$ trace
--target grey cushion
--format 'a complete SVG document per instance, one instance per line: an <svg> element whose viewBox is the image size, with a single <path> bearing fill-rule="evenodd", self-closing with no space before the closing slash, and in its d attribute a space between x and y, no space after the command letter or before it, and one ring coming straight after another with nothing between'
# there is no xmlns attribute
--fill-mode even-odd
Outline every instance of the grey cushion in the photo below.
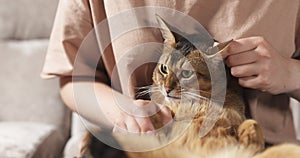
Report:
<svg viewBox="0 0 300 158"><path fill-rule="evenodd" d="M58 0L0 0L0 39L27 39L38 38L49 37L51 30L58 2Z"/></svg>
<svg viewBox="0 0 300 158"><path fill-rule="evenodd" d="M44 80L40 78L40 73L42 69L48 43L48 40L38 40L34 41L16 41L0 42L0 60L1 64L0 71L1 76L0 81L1 96L0 103L0 120L5 121L5 120L12 121L32 121L43 122L56 125L57 126L65 127L63 120L65 120L67 115L71 115L67 111L60 98L59 93L59 85L58 80Z"/></svg>
<svg viewBox="0 0 300 158"><path fill-rule="evenodd" d="M56 136L61 138L56 145L60 146L62 152L62 149L65 142L69 135L70 123L70 112L62 102L59 95L59 85L58 80L44 80L40 78L40 74L44 60L48 43L48 40L36 40L32 41L9 41L0 43L0 61L2 66L0 66L0 75L1 73L0 82L1 95L0 102L0 121L18 121L37 122L52 125L57 131Z"/></svg>
<svg viewBox="0 0 300 158"><path fill-rule="evenodd" d="M57 132L54 126L47 124L27 122L0 122L0 158L26 158L37 157L38 151L37 149L43 146L47 146L48 150L44 150L47 154L48 158L52 157L54 158L59 156L61 146L49 143L49 139L53 142L61 141L62 138L57 135Z"/></svg>

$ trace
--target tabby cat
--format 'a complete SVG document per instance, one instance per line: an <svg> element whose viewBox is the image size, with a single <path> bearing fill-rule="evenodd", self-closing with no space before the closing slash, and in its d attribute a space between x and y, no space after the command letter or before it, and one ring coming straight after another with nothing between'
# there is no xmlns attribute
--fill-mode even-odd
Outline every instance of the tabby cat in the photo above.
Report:
<svg viewBox="0 0 300 158"><path fill-rule="evenodd" d="M250 157L264 148L264 140L262 132L257 123L253 120L246 120L244 112L245 108L241 90L236 79L229 76L227 80L220 81L220 84L227 84L224 104L222 109L212 99L212 86L210 72L207 63L213 64L217 67L223 64L223 60L217 56L228 47L231 41L220 44L211 49L217 52L201 52L191 43L186 39L175 33L171 32L167 24L159 17L157 17L164 40L164 45L163 52L153 73L153 84L151 88L151 100L156 103L167 107L172 111L174 118L171 129L166 139L175 137L180 134L177 132L185 129L184 133L180 136L172 143L157 151L144 152L140 153L129 153L130 157L171 157L166 155L174 150L188 151L199 157L211 158L219 154L222 158L227 150L232 150L231 157ZM219 112L214 125L207 134L201 138L199 134L205 119L210 119L207 114L210 108L216 108ZM159 118L152 115L152 118L159 129ZM216 90L222 92L222 89Z"/></svg>
<svg viewBox="0 0 300 158"><path fill-rule="evenodd" d="M168 24L158 16L157 18L164 40L164 46L162 54L156 67L153 73L153 84L150 89L152 101L160 105L166 106L172 111L173 121L169 128L160 133L158 132L156 137L144 137L126 136L117 133L113 134L114 138L120 142L121 146L126 146L128 141L141 144L162 142L178 136L174 141L161 148L152 151L138 152L126 152L127 157L134 158L183 158L181 157L193 158L273 158L279 155L288 153L293 158L299 156L300 148L294 145L285 145L271 148L263 152L264 146L264 139L262 131L256 121L245 119L245 107L241 89L236 79L227 73L227 81L220 81L221 84L227 82L225 98L223 107L218 106L212 99L212 89L211 76L207 62L208 61L216 65L221 65L224 63L217 56L225 50L231 41L219 44L211 49L216 52L201 52L191 43L185 38L171 31ZM214 109L218 111L216 119L212 128L203 135L199 135L204 122L211 119L208 117L209 109ZM156 128L161 128L162 124L159 116L154 115L150 117ZM217 93L222 91L222 89L217 89ZM178 132L183 130L183 133Z"/></svg>

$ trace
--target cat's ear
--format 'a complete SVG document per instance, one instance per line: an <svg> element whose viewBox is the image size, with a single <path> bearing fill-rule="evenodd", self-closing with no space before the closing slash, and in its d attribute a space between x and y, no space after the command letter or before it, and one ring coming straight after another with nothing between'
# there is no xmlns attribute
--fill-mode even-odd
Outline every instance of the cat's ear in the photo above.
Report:
<svg viewBox="0 0 300 158"><path fill-rule="evenodd" d="M176 40L174 35L170 29L167 24L160 16L156 14L156 18L162 34L164 40L164 44L170 45L174 47L176 44Z"/></svg>
<svg viewBox="0 0 300 158"><path fill-rule="evenodd" d="M225 49L226 50L230 44L233 40L233 39L230 40L222 43L218 43L214 46L208 49L208 55L213 55L222 54L222 51L223 53Z"/></svg>

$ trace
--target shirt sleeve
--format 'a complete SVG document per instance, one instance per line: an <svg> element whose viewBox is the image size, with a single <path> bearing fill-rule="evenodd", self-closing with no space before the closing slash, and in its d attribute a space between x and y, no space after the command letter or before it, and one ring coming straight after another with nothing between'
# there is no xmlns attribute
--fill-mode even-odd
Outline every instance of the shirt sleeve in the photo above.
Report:
<svg viewBox="0 0 300 158"><path fill-rule="evenodd" d="M90 5L88 0L61 0L58 7L56 16L52 32L50 39L46 57L43 69L41 75L42 78L47 78L67 76L94 77L104 82L108 82L108 78L106 70L101 57L99 59L99 48L97 44L97 40L95 35L93 23L93 17L91 16L91 12Z"/></svg>

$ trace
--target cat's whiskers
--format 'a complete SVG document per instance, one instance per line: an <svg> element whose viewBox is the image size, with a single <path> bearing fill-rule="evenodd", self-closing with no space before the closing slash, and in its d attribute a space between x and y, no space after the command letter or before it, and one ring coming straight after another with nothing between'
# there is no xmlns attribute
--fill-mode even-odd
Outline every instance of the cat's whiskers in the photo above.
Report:
<svg viewBox="0 0 300 158"><path fill-rule="evenodd" d="M153 85L149 85L149 86L135 87L135 89L139 90L146 89L146 90L154 87Z"/></svg>
<svg viewBox="0 0 300 158"><path fill-rule="evenodd" d="M184 91L183 90L182 95L184 95L193 99L200 100L200 99L204 100L208 100L209 99L205 97L198 94L193 93L188 91Z"/></svg>
<svg viewBox="0 0 300 158"><path fill-rule="evenodd" d="M151 91L150 90L146 90L144 91L138 92L136 96L136 97L140 97L151 93Z"/></svg>
<svg viewBox="0 0 300 158"><path fill-rule="evenodd" d="M209 94L211 93L200 89L199 90L189 89L190 92L195 92L207 94Z"/></svg>
<svg viewBox="0 0 300 158"><path fill-rule="evenodd" d="M136 87L136 89L141 90L143 90L136 93L137 94L136 97L139 97L144 96L150 94L154 92L159 92L161 91L160 87L151 85L150 86Z"/></svg>

